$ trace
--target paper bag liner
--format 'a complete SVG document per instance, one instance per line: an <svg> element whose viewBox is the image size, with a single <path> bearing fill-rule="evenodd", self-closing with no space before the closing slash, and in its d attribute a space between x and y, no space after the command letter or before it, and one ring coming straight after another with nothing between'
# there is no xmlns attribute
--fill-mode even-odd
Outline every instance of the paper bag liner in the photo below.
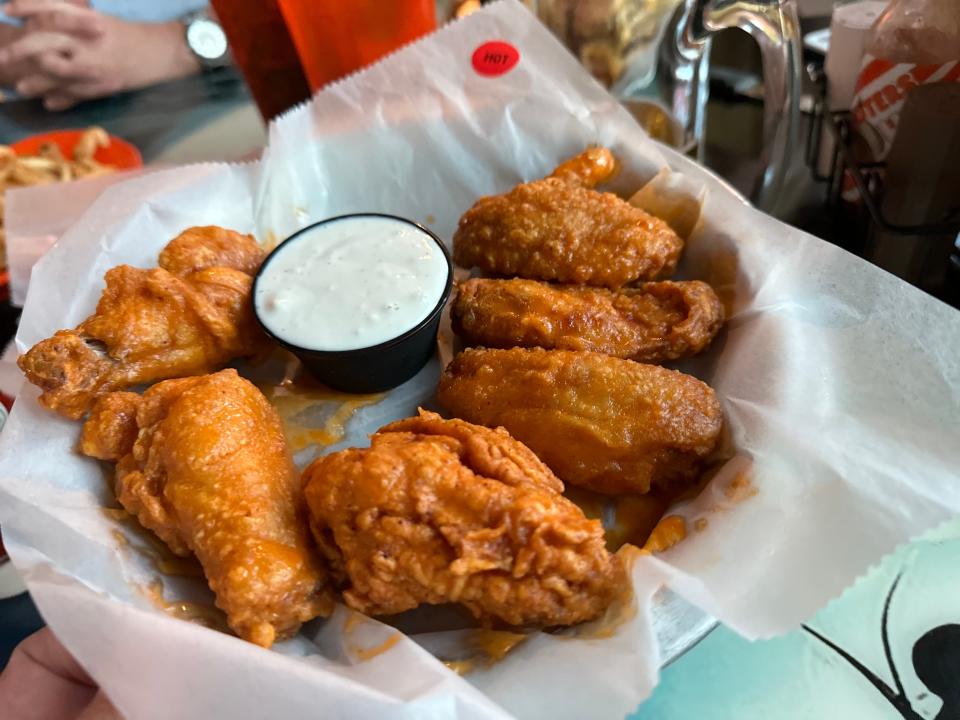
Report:
<svg viewBox="0 0 960 720"><path fill-rule="evenodd" d="M449 240L459 217L477 198L545 174L559 161L592 144L610 145L624 168L612 188L626 198L660 174L634 201L668 214L680 207L675 222L692 231L679 274L712 282L731 312L727 326L706 354L675 364L711 384L723 402L731 456L699 496L675 508L696 531L662 556L636 558L631 573L634 606L611 637L531 637L494 665L459 679L413 641L370 619L348 627L349 612L308 624L300 636L269 651L165 615L140 590L158 576L148 557L119 546L103 507L113 502L100 465L75 453L79 427L38 407L36 388L25 387L0 438L0 516L9 550L49 624L125 715L136 718L290 717L307 714L358 717L620 717L635 708L655 684L659 657L651 623L652 596L663 584L748 638L769 637L795 628L894 548L960 511L960 445L956 424L960 393L960 314L858 258L751 209L727 185L687 159L647 139L632 119L519 3L503 0L324 90L270 127L270 147L261 162L244 166L204 165L157 172L108 189L36 266L18 336L20 349L83 319L95 305L106 269L123 262L147 267L170 238L189 225L219 224L277 239L314 220L356 210L390 211L423 222ZM435 359L417 377L355 415L340 446L365 444L368 432L431 401L441 364ZM480 78L469 67L472 49L495 38L520 49L521 62L500 78ZM210 593L197 579L164 578L165 597L203 600ZM702 197L702 215L695 222L689 209Z"/></svg>

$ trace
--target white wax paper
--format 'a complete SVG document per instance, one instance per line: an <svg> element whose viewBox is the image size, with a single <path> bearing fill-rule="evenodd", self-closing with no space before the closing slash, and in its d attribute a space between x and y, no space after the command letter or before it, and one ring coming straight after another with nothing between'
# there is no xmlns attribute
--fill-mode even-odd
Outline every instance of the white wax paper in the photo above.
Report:
<svg viewBox="0 0 960 720"><path fill-rule="evenodd" d="M651 629L651 596L662 582L748 637L763 637L793 629L898 544L960 511L960 401L960 314L865 262L751 209L723 183L688 160L655 144L518 3L498 2L328 89L272 126L264 161L246 166L206 165L158 172L109 189L36 267L17 340L22 349L91 313L106 269L122 262L149 267L164 244L185 226L215 223L257 233L266 242L326 216L365 210L397 213L421 221L449 240L458 218L477 198L545 174L559 161L596 142L610 146L624 165L613 188L627 197L656 175L659 191L638 194L637 204L675 207L663 193L705 198L701 220L688 245L680 275L710 280L732 310L728 326L706 354L679 366L712 384L724 404L730 458L698 498L675 510L688 518L691 536L664 555L634 559L632 577L635 593L611 638L582 629L579 638L532 637L494 666L459 679L424 650L455 645L456 634L421 633L364 662L356 648L375 648L397 631L376 621L348 622L344 607L331 619L308 624L300 636L269 651L164 615L137 589L157 574L144 555L119 545L102 507L111 500L101 465L74 452L80 427L40 409L32 386L23 390L0 440L0 517L9 549L48 622L124 713L132 718L419 717L623 717L650 692L660 662ZM429 401L440 367L435 361L380 404L357 412L343 444L366 444L365 434ZM473 50L490 39L511 42L521 53L518 65L500 77L480 77L470 66ZM201 582L164 577L166 597L210 599Z"/></svg>
<svg viewBox="0 0 960 720"><path fill-rule="evenodd" d="M22 308L26 295L32 267L64 233L73 224L81 217L105 188L140 175L142 169L108 174L67 183L60 183L8 189L5 194L4 222L6 230L6 248L10 279L11 303Z"/></svg>

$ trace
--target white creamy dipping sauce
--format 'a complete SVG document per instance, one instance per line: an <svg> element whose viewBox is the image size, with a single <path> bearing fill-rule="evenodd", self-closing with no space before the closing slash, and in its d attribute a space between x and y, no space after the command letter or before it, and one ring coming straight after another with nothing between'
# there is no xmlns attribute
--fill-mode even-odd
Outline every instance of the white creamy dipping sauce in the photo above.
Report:
<svg viewBox="0 0 960 720"><path fill-rule="evenodd" d="M320 351L340 351L367 348L392 339L415 327L435 309L446 288L448 266L445 256L432 237L412 224L386 217L356 216L325 223L307 230L285 242L268 261L257 280L254 302L259 319L275 337L301 348Z"/></svg>

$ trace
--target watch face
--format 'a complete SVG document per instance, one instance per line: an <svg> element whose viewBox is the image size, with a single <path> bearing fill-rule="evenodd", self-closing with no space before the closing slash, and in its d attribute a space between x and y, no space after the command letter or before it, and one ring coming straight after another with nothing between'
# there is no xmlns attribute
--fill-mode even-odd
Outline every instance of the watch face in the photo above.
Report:
<svg viewBox="0 0 960 720"><path fill-rule="evenodd" d="M227 39L222 29L217 23L207 19L198 19L191 22L187 30L187 40L190 47L199 57L208 60L216 60L222 58L227 53Z"/></svg>

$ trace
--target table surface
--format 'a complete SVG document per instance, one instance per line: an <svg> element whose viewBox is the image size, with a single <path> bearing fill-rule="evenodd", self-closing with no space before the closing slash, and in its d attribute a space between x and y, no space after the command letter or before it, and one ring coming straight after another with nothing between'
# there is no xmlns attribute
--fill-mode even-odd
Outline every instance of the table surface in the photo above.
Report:
<svg viewBox="0 0 960 720"><path fill-rule="evenodd" d="M240 118L228 132L218 134L224 141L212 148L198 147L192 155L181 156L181 160L191 162L235 159L251 149L251 139L256 138L262 146L264 135L261 123L242 79L231 67L210 74L191 77L82 104L63 112L47 112L37 100L13 100L0 104L0 143L8 144L30 135L57 129L100 125L112 134L130 141L139 148L146 162L167 161L172 148L198 134L209 137L210 126L233 116Z"/></svg>
<svg viewBox="0 0 960 720"><path fill-rule="evenodd" d="M847 662L809 634L800 631L775 640L752 643L721 627L665 670L652 698L632 717L639 719L766 717L791 718L908 717L895 710L871 684ZM99 125L139 146L147 163L177 163L237 159L264 145L264 128L237 73L228 70L209 76L190 78L82 105L63 113L46 113L36 101L16 101L0 104L0 143L10 143L30 134L60 128ZM887 682L891 682L879 641L879 609L895 574L906 569L891 619L900 629L891 632L905 686L920 718L960 717L960 708L940 707L941 700L927 690L911 663L910 646L922 632L960 622L960 605L955 601L960 587L960 567L954 561L960 549L960 521L934 535L899 552L811 621ZM0 601L0 668L19 637L36 629L41 621L26 596ZM736 172L737 158L714 152L723 171ZM816 203L816 192L802 182L796 196ZM960 647L953 647L953 656L940 658L944 666L960 659ZM0 332L11 333L13 319L8 313Z"/></svg>
<svg viewBox="0 0 960 720"><path fill-rule="evenodd" d="M805 629L771 640L749 642L723 626L662 672L659 686L630 720L740 720L747 718L842 720L853 718L884 720L932 718L950 720L960 717L960 571L960 517L891 555L808 622L807 626L832 642L864 667L864 673ZM873 680L895 689L894 667L902 685L906 708L896 709L877 688ZM899 576L900 580L892 594L886 628L892 665L885 658L883 638L883 606ZM933 653L915 644L923 636L941 639Z"/></svg>

